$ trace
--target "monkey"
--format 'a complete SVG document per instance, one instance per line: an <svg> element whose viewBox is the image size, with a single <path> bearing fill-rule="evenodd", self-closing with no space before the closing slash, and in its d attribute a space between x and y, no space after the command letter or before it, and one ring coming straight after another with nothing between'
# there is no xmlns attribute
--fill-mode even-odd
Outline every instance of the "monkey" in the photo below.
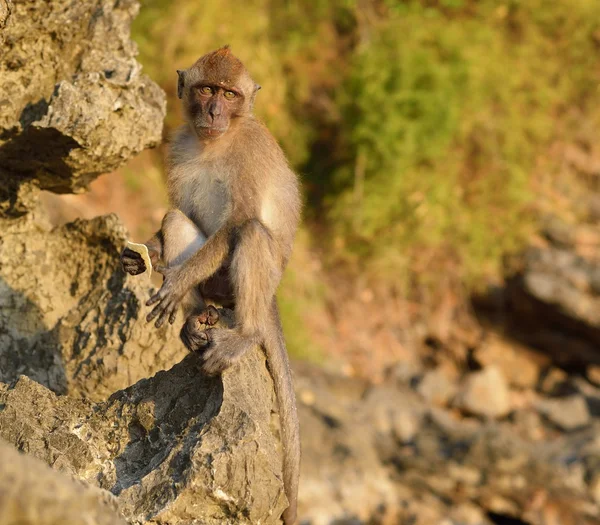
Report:
<svg viewBox="0 0 600 525"><path fill-rule="evenodd" d="M298 179L277 141L252 111L259 88L242 63L226 45L201 57L188 69L178 71L177 94L182 103L185 122L176 132L171 144L167 164L167 186L172 209L165 215L160 229L147 243L152 263L163 276L162 286L145 304L154 306L146 319L159 327L166 321L174 323L179 306L183 307L186 319L179 335L187 348L201 356L203 371L210 375L220 374L238 360L249 349L258 344L264 348L278 401L283 445L283 482L289 505L283 514L284 524L290 525L296 521L300 457L299 427L293 383L275 294L290 256L301 213L301 199ZM121 255L122 269L133 275L144 272L145 265L138 253L125 249ZM233 309L233 325L229 328L218 328L219 311L210 302Z"/></svg>

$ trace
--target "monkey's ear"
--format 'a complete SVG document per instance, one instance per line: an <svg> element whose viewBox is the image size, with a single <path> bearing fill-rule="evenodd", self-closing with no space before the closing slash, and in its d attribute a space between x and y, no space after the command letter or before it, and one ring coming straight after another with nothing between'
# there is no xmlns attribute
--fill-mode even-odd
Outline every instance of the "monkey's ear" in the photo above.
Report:
<svg viewBox="0 0 600 525"><path fill-rule="evenodd" d="M254 85L254 89L250 97L249 108L251 110L253 109L254 103L256 97L257 91L261 89L261 86L260 85L255 83Z"/></svg>
<svg viewBox="0 0 600 525"><path fill-rule="evenodd" d="M183 92L185 83L185 70L177 70L178 78L177 95L180 100L183 96Z"/></svg>

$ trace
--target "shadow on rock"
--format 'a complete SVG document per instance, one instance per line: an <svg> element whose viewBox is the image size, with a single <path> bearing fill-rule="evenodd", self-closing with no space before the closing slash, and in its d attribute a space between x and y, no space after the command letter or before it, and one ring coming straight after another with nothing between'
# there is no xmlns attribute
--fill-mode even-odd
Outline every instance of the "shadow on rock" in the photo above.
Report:
<svg viewBox="0 0 600 525"><path fill-rule="evenodd" d="M162 482L166 489L170 484L179 482L186 476L186 470L191 464L190 456L205 425L218 414L223 402L223 385L220 378L204 376L200 369L198 356L191 355L167 371L159 372L154 378L140 381L135 385L112 396L106 404L106 415L116 412L130 415L127 422L129 441L125 446L123 452L114 458L116 473L116 482L110 490L116 495L138 483L151 472L161 468L169 475Z"/></svg>
<svg viewBox="0 0 600 525"><path fill-rule="evenodd" d="M64 394L67 388L67 380L59 343L55 331L45 324L44 317L37 305L20 292L14 289L4 280L0 278L0 382L10 383L14 381L21 375L26 375L57 393Z"/></svg>

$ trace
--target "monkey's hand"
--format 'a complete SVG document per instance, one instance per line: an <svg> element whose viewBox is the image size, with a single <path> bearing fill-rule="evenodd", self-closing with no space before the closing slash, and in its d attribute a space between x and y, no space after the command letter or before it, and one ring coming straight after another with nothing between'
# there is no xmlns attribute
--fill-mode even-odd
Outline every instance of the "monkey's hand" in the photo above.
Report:
<svg viewBox="0 0 600 525"><path fill-rule="evenodd" d="M147 268L141 254L130 249L126 247L121 253L120 259L123 270L131 275L138 275L145 272Z"/></svg>
<svg viewBox="0 0 600 525"><path fill-rule="evenodd" d="M153 310L147 315L147 321L150 322L158 316L155 325L158 329L162 326L167 318L170 324L174 323L176 316L178 307L191 286L186 286L186 281L182 273L182 266L172 268L161 266L157 266L156 271L164 275L164 280L160 290L147 301L147 306L157 303Z"/></svg>
<svg viewBox="0 0 600 525"><path fill-rule="evenodd" d="M123 270L131 275L138 275L145 272L147 269L146 264L141 254L127 247L125 247L121 253L120 259ZM157 266L159 259L159 253L151 248L148 248L148 252L152 266Z"/></svg>

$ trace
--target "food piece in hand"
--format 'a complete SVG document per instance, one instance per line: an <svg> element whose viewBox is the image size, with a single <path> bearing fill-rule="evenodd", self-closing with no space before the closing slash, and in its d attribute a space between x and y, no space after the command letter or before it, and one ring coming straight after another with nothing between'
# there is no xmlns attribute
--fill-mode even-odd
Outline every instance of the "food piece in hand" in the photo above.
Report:
<svg viewBox="0 0 600 525"><path fill-rule="evenodd" d="M145 265L145 269L142 273L147 272L151 277L153 267L152 264L148 248L145 244L140 244L127 241L126 249L127 248L132 251L138 253L141 257Z"/></svg>

